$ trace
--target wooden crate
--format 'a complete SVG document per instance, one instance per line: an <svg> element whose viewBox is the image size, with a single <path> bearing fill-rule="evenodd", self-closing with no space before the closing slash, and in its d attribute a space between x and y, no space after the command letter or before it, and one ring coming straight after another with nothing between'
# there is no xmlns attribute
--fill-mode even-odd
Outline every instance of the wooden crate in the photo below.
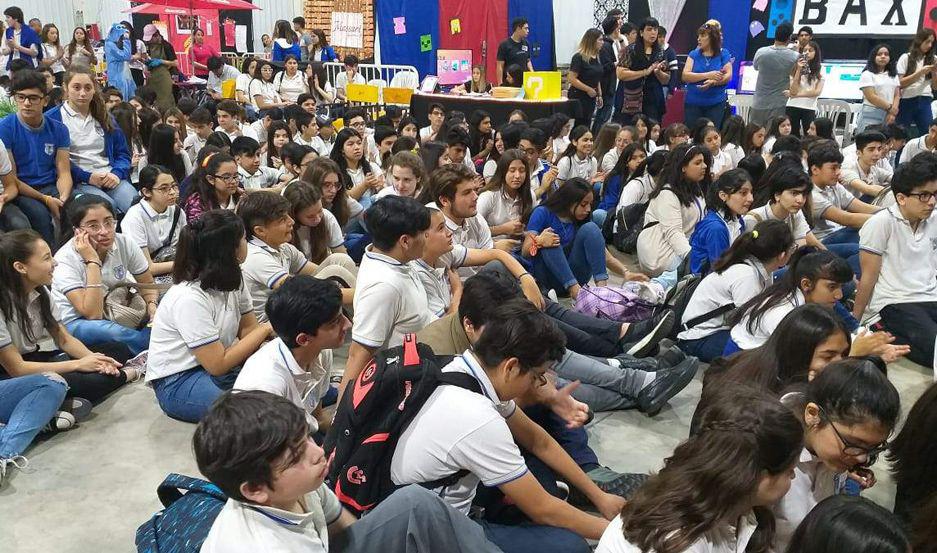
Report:
<svg viewBox="0 0 937 553"><path fill-rule="evenodd" d="M373 0L305 0L304 7L304 16L307 22L307 26L322 29L330 41L331 21L331 15L333 11L340 12L359 12L363 14L364 32L363 43L364 47L360 49L340 47L335 47L336 52L341 59L350 54L355 54L362 60L372 58L374 53L375 33Z"/></svg>

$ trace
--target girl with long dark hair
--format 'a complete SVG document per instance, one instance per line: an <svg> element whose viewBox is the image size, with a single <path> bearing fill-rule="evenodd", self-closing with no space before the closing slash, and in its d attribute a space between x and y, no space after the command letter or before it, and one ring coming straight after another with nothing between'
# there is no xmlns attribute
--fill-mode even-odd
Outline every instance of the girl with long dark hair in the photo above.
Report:
<svg viewBox="0 0 937 553"><path fill-rule="evenodd" d="M91 40L84 27L78 26L73 31L73 36L65 51L63 62L66 69L70 68L74 65L92 68L97 65L97 60Z"/></svg>
<svg viewBox="0 0 937 553"><path fill-rule="evenodd" d="M747 214L753 202L751 178L744 169L733 169L726 172L708 187L706 198L707 211L705 216L696 226L690 238L690 272L704 275L747 228L743 216Z"/></svg>
<svg viewBox="0 0 937 553"><path fill-rule="evenodd" d="M537 202L530 184L530 177L525 154L519 149L506 150L499 160L495 174L478 197L477 211L489 226L494 239L498 240L522 235L531 214Z"/></svg>
<svg viewBox="0 0 937 553"><path fill-rule="evenodd" d="M63 62L65 51L60 42L60 34L59 30L55 24L50 23L43 26L40 35L43 58L40 62L41 67L49 67L55 76L55 81L57 85L61 85L65 70Z"/></svg>
<svg viewBox="0 0 937 553"><path fill-rule="evenodd" d="M937 422L937 384L932 384L920 397L910 411L901 431L891 444L889 449L888 458L896 485L896 493L894 511L905 527L909 527L930 498L937 498L937 468L934 464L934 460L937 455L937 441L933 438Z"/></svg>
<svg viewBox="0 0 937 553"><path fill-rule="evenodd" d="M806 136L810 124L816 116L818 97L822 92L825 81L821 71L822 55L819 45L811 40L803 49L792 74L786 111L791 120L793 132L796 136Z"/></svg>
<svg viewBox="0 0 937 553"><path fill-rule="evenodd" d="M165 124L158 124L152 130L146 156L141 161L141 167L145 167L150 164L156 164L161 165L169 169L175 179L180 182L194 171L189 157L184 153L182 143L179 139L177 130L172 126Z"/></svg>
<svg viewBox="0 0 937 553"><path fill-rule="evenodd" d="M331 255L346 254L345 237L341 226L333 213L324 208L322 194L318 187L305 181L299 181L284 191L284 196L291 204L290 216L295 221L292 242L309 260L320 265Z"/></svg>
<svg viewBox="0 0 937 553"><path fill-rule="evenodd" d="M917 31L909 46L909 50L898 58L895 68L901 87L901 97L895 122L909 128L914 125L918 128L918 135L925 135L933 118L930 105L933 99L932 87L937 86L937 71L933 71L936 61L934 52L935 40L935 30L925 27Z"/></svg>
<svg viewBox="0 0 937 553"><path fill-rule="evenodd" d="M342 171L341 176L349 197L358 201L365 210L370 206L373 194L379 192L384 186L384 179L381 169L368 161L365 155L365 144L361 134L354 128L347 127L338 132L330 157L339 167Z"/></svg>
<svg viewBox="0 0 937 553"><path fill-rule="evenodd" d="M859 87L863 94L863 103L857 118L857 134L863 132L867 126L875 124L893 123L898 114L899 104L901 97L901 85L897 75L889 46L885 44L877 44L871 50L865 67L860 76Z"/></svg>
<svg viewBox="0 0 937 553"><path fill-rule="evenodd" d="M182 208L189 222L197 220L204 212L214 209L220 209L233 210L243 191L239 185L240 179L237 163L231 156L225 153L214 153L205 157L197 171L193 175L194 183L189 186L181 202Z"/></svg>
<svg viewBox="0 0 937 553"><path fill-rule="evenodd" d="M607 174L602 184L598 205L593 214L592 220L602 228L608 215L615 216L617 212L623 186L641 175L638 170L646 167L647 152L640 143L633 142L624 147L611 171Z"/></svg>
<svg viewBox="0 0 937 553"><path fill-rule="evenodd" d="M343 177L343 172L336 162L329 158L318 158L309 165L302 176L302 180L311 184L319 189L321 195L324 208L333 214L341 227L345 229L351 221L361 215L363 208L360 203L348 196Z"/></svg>
<svg viewBox="0 0 937 553"><path fill-rule="evenodd" d="M912 550L908 537L895 516L884 508L870 500L860 497L845 495L834 495L819 502L803 520L794 533L784 553L837 553L848 551L855 553L906 553ZM916 547L912 551L924 551Z"/></svg>

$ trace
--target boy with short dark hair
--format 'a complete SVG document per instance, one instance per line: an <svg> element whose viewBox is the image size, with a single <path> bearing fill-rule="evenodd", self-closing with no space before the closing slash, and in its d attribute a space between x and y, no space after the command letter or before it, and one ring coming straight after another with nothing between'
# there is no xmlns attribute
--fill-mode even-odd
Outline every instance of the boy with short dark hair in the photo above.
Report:
<svg viewBox="0 0 937 553"><path fill-rule="evenodd" d="M316 121L319 128L319 136L322 140L326 151L320 155L328 156L331 152L335 142L336 132L333 125L333 121L328 115L321 115L316 117Z"/></svg>
<svg viewBox="0 0 937 553"><path fill-rule="evenodd" d="M316 100L314 95L310 93L301 93L297 99L296 105L297 105L305 111L315 116L317 111L316 109L317 105Z"/></svg>
<svg viewBox="0 0 937 553"><path fill-rule="evenodd" d="M294 222L290 215L290 203L281 194L270 191L263 190L246 195L239 203L237 211L243 222L248 243L246 259L241 266L245 286L251 297L255 315L260 323L267 320L265 309L268 297L288 279L296 275L314 275L320 278L337 278L347 287L343 292L346 301L350 302L355 284L355 278L351 272L354 266L349 258L346 263L352 264L349 268L342 266L337 257L331 261L327 259L321 266L308 261L304 254L291 244Z"/></svg>
<svg viewBox="0 0 937 553"><path fill-rule="evenodd" d="M297 110L291 115L298 131L292 139L295 143L313 148L319 156L324 156L328 155L326 146L319 134L319 128L317 118L313 115L304 110Z"/></svg>
<svg viewBox="0 0 937 553"><path fill-rule="evenodd" d="M421 128L419 132L419 138L422 143L438 139L437 135L445 120L446 115L446 111L442 104L434 103L429 104L428 113L428 117L430 124L426 127Z"/></svg>
<svg viewBox="0 0 937 553"><path fill-rule="evenodd" d="M463 165L475 174L476 170L468 154L471 143L469 135L464 129L458 126L454 126L449 129L445 138L447 146L446 156L452 164Z"/></svg>
<svg viewBox="0 0 937 553"><path fill-rule="evenodd" d="M892 180L892 191L896 204L870 217L859 232L862 275L858 288L853 314L861 321L863 316L870 320L880 315L883 327L895 336L898 342L912 346L908 358L921 365L937 369L935 354L935 339L937 335L937 219L933 216L937 192L937 154L923 153L898 167Z"/></svg>
<svg viewBox="0 0 937 553"><path fill-rule="evenodd" d="M840 184L840 175L843 156L834 143L815 145L808 154L808 166L813 185L812 198L813 234L826 245L835 244L858 244L858 230L879 208L868 204L858 199Z"/></svg>
<svg viewBox="0 0 937 553"><path fill-rule="evenodd" d="M261 147L257 140L244 136L239 136L232 141L230 152L237 162L243 188L247 191L259 190L271 188L278 184L280 172L276 169L262 165L259 151Z"/></svg>
<svg viewBox="0 0 937 553"><path fill-rule="evenodd" d="M216 116L218 124L214 131L224 132L233 142L237 137L242 136L248 137L258 140L256 133L250 126L243 123L244 113L243 107L234 100L222 100L216 107Z"/></svg>
<svg viewBox="0 0 937 553"><path fill-rule="evenodd" d="M375 127L374 138L374 142L377 149L375 158L371 159L371 162L381 167L385 166L384 161L390 156L392 147L396 143L398 136L394 127L381 126Z"/></svg>
<svg viewBox="0 0 937 553"><path fill-rule="evenodd" d="M198 154L205 145L206 141L213 131L212 126L213 120L210 112L207 108L199 107L187 118L187 123L195 131L188 134L183 143L184 151L189 157L193 165L195 165Z"/></svg>
<svg viewBox="0 0 937 553"><path fill-rule="evenodd" d="M846 187L855 197L865 201L871 201L884 189L891 177L879 164L882 158L886 139L884 135L879 132L867 130L855 136L855 148L847 158L844 152L844 161L841 168L840 183Z"/></svg>
<svg viewBox="0 0 937 553"><path fill-rule="evenodd" d="M348 84L365 84L366 82L363 76L358 71L359 59L355 54L350 54L344 57L343 63L345 70L337 75L335 79L335 86L337 97L337 101L344 102L347 98L347 88Z"/></svg>
<svg viewBox="0 0 937 553"><path fill-rule="evenodd" d="M937 152L937 117L929 125L927 133L907 142L900 156L899 163L906 163L922 152Z"/></svg>
<svg viewBox="0 0 937 553"><path fill-rule="evenodd" d="M223 394L201 421L193 436L193 447L199 470L229 498L215 520L201 548L201 553L253 553L259 551L283 553L326 553L331 550L353 553L372 552L378 543L383 553L428 553L436 551L495 553L501 551L485 539L482 529L472 521L453 510L432 493L418 486L412 486L396 491L360 521L342 507L334 493L323 484L328 464L322 449L310 438L304 412L286 399L263 391L243 391Z"/></svg>

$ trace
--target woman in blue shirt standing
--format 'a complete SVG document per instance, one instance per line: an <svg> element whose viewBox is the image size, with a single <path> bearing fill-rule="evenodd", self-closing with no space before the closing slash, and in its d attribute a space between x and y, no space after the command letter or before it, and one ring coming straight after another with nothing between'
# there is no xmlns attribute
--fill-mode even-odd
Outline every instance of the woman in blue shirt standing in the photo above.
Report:
<svg viewBox="0 0 937 553"><path fill-rule="evenodd" d="M726 110L727 99L726 86L731 79L733 74L731 54L723 48L721 30L712 23L706 23L698 30L698 48L689 53L682 75L683 79L686 84L685 111L685 123L692 128L697 120L704 117L712 121L717 129L721 128Z"/></svg>
<svg viewBox="0 0 937 553"><path fill-rule="evenodd" d="M301 60L301 49L298 37L288 21L284 20L278 20L275 25L273 49L272 50L271 61L275 63L283 63L288 55L292 55Z"/></svg>

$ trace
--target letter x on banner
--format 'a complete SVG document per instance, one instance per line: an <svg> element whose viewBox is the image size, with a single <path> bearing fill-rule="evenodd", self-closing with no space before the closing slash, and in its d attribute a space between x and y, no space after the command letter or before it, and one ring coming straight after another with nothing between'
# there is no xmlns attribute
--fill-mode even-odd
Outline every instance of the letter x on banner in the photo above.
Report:
<svg viewBox="0 0 937 553"><path fill-rule="evenodd" d="M836 35L859 36L912 36L922 26L928 28L937 28L937 0L796 0L793 21L795 29L805 25L812 27L815 35L822 36Z"/></svg>

